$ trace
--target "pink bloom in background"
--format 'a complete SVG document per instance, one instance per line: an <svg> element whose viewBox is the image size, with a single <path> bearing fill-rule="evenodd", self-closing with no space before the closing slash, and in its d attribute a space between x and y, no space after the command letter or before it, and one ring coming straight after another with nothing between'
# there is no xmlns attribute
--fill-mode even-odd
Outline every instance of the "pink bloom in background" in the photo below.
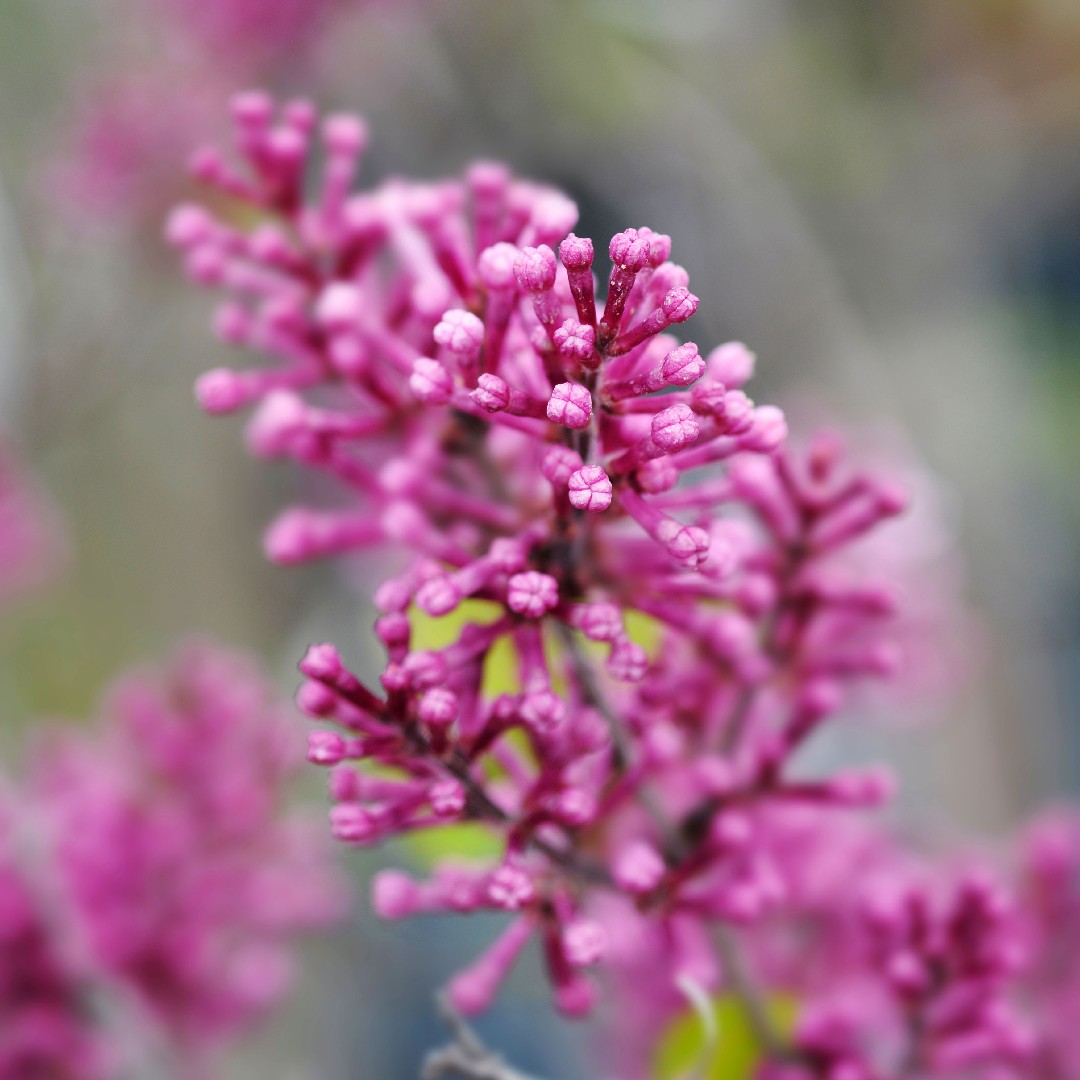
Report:
<svg viewBox="0 0 1080 1080"><path fill-rule="evenodd" d="M48 180L49 190L76 222L135 222L152 214L159 214L175 194L175 176L192 141L214 123L216 104L224 90L218 72L206 72L192 79L193 60L165 53L154 68L136 68L86 81L67 119L67 132L56 159L51 162Z"/></svg>
<svg viewBox="0 0 1080 1080"><path fill-rule="evenodd" d="M57 573L65 557L65 542L57 513L44 493L18 462L8 447L0 443L0 610L26 592L40 585Z"/></svg>
<svg viewBox="0 0 1080 1080"><path fill-rule="evenodd" d="M20 825L31 841L26 853L16 843L5 844L5 863L43 882L39 906L32 891L5 890L0 940L18 949L37 919L42 925L39 948L80 959L78 982L57 965L52 984L33 974L48 961L13 958L19 980L3 1006L20 1030L37 1031L37 985L53 987L53 1049L67 1048L68 1026L77 1034L96 1024L95 1040L121 1058L144 1052L184 1062L189 1071L280 1003L289 986L293 947L298 935L328 925L342 912L343 891L326 844L310 820L287 806L287 787L298 763L295 722L250 658L204 642L179 649L164 671L126 675L108 697L97 725L85 734L70 732L40 742L31 758L32 781L17 795Z"/></svg>
<svg viewBox="0 0 1080 1080"><path fill-rule="evenodd" d="M217 126L221 100L239 86L269 78L286 68L293 79L299 66L315 62L319 43L340 16L368 6L360 0L126 0L131 25L154 42L154 66L145 64L145 47L138 46L81 75L73 89L64 134L47 173L48 190L76 224L142 224L156 220L179 194L176 178L192 144Z"/></svg>
<svg viewBox="0 0 1080 1080"><path fill-rule="evenodd" d="M25 1080L29 1077L48 1077L57 1080L105 1080L109 1058L106 1040L94 1023L86 973L72 959L39 887L18 860L21 853L16 816L24 810L6 804L0 808L0 1079Z"/></svg>
<svg viewBox="0 0 1080 1080"><path fill-rule="evenodd" d="M241 62L248 77L254 74L253 68L287 57L292 60L310 46L324 28L329 18L339 9L358 5L359 0L142 0L143 6L153 15L185 33L211 57L228 57L234 63Z"/></svg>

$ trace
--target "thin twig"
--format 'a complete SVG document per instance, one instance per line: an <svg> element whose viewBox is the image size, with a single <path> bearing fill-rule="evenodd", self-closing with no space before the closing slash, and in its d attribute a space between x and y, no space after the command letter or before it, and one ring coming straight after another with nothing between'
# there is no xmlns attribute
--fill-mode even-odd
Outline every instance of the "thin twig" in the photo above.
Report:
<svg viewBox="0 0 1080 1080"><path fill-rule="evenodd" d="M440 1080L445 1077L456 1076L465 1080L537 1080L535 1078L519 1071L507 1064L501 1056L487 1048L477 1035L443 995L437 997L437 1005L440 1016L451 1029L455 1040L443 1047L430 1052L426 1057L421 1072L422 1080Z"/></svg>

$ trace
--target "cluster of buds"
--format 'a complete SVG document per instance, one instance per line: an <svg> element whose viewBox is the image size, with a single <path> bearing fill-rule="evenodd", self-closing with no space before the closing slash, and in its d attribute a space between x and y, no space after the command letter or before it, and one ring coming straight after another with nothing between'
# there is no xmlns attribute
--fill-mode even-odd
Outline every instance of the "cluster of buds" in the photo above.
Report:
<svg viewBox="0 0 1080 1080"><path fill-rule="evenodd" d="M803 744L842 707L847 686L897 666L884 629L894 606L888 586L844 578L842 552L904 507L896 486L849 466L835 439L818 439L803 452L788 451L783 414L746 396L755 356L737 342L705 353L668 333L698 309L684 270L670 261L670 238L646 228L625 230L610 239L606 295L598 296L593 241L574 235L577 207L561 193L515 179L501 165L475 164L462 179L420 184L394 179L359 195L351 190L367 134L357 119L334 115L318 125L311 106L247 93L234 101L239 166L211 149L196 154L194 171L243 214L181 206L166 229L195 281L229 293L215 321L223 339L274 355L275 367L209 371L196 386L200 404L216 414L255 404L248 444L260 456L285 456L335 476L352 498L339 508L291 507L267 531L266 552L277 563L380 550L393 575L375 589L376 633L388 657L378 690L363 684L330 645L313 646L302 662L301 708L334 726L311 734L309 759L331 769L332 833L357 846L463 821L486 823L504 841L502 858L485 868L442 867L425 883L390 870L375 882L375 907L390 918L432 910L505 910L518 916L487 954L451 983L452 1000L466 1012L486 1006L526 940L540 938L559 1007L573 1014L588 1009L594 989L581 970L603 959L611 933L589 908L595 893L613 892L653 919L749 924L783 902L782 876L757 843L763 813L781 803L847 808L880 803L890 780L876 768L807 778L792 764ZM413 648L416 617L443 619L468 600L486 602L443 649ZM515 691L491 695L484 685L490 657L509 643ZM322 157L321 177L310 196L311 157Z"/></svg>
<svg viewBox="0 0 1080 1080"><path fill-rule="evenodd" d="M115 687L92 734L61 733L33 748L26 784L6 794L19 811L4 819L0 892L0 1078L48 1076L61 1080L137 1074L150 1065L176 1076L206 1065L221 1044L245 1031L280 1000L288 984L293 938L327 924L340 914L344 895L315 822L282 806L286 782L297 770L294 723L249 659L200 642L180 650L163 673L132 673Z"/></svg>

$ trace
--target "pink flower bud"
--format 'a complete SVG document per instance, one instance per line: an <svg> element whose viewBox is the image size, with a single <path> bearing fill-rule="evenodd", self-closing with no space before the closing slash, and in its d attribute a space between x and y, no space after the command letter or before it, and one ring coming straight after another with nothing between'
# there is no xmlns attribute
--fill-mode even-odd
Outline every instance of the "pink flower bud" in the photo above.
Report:
<svg viewBox="0 0 1080 1080"><path fill-rule="evenodd" d="M557 266L554 252L545 245L537 247L526 247L517 256L514 266L514 274L519 286L525 291L531 293L539 293L550 289L554 286Z"/></svg>
<svg viewBox="0 0 1080 1080"><path fill-rule="evenodd" d="M416 882L405 873L391 869L378 871L372 882L372 907L379 916L386 919L398 919L407 917L415 913L421 906L420 889Z"/></svg>
<svg viewBox="0 0 1080 1080"><path fill-rule="evenodd" d="M669 453L677 451L695 441L699 434L699 425L691 409L683 404L677 404L656 414L651 423L651 437L654 444L661 449Z"/></svg>
<svg viewBox="0 0 1080 1080"><path fill-rule="evenodd" d="M698 568L706 561L710 547L709 535L702 529L694 526L683 526L676 521L668 519L660 523L657 530L657 539L661 542L672 557L691 568Z"/></svg>
<svg viewBox="0 0 1080 1080"><path fill-rule="evenodd" d="M523 695L520 708L522 718L531 730L541 736L551 735L561 727L566 718L566 706L564 701L550 690L540 690Z"/></svg>
<svg viewBox="0 0 1080 1080"><path fill-rule="evenodd" d="M576 451L561 445L555 445L546 449L541 460L540 467L542 475L556 488L565 488L574 472L582 468L582 459Z"/></svg>
<svg viewBox="0 0 1080 1080"><path fill-rule="evenodd" d="M499 377L485 372L479 376L477 387L470 392L470 397L482 408L490 412L498 412L506 409L510 402L510 390L505 381Z"/></svg>
<svg viewBox="0 0 1080 1080"><path fill-rule="evenodd" d="M650 243L648 238L640 238L637 230L629 229L613 236L609 245L609 257L615 266L632 273L636 273L647 267L650 253Z"/></svg>
<svg viewBox="0 0 1080 1080"><path fill-rule="evenodd" d="M546 410L548 418L552 421L572 429L579 429L588 426L592 413L592 403L591 394L585 386L575 383L560 383L553 388Z"/></svg>
<svg viewBox="0 0 1080 1080"><path fill-rule="evenodd" d="M321 765L332 766L341 762L345 755L345 740L339 733L324 730L309 733L308 738L307 760L312 763Z"/></svg>
<svg viewBox="0 0 1080 1080"><path fill-rule="evenodd" d="M330 284L324 289L317 300L315 312L317 320L330 329L345 329L355 325L362 313L364 304L362 296L357 286L347 282L337 281Z"/></svg>
<svg viewBox="0 0 1080 1080"><path fill-rule="evenodd" d="M418 606L427 614L433 617L440 617L447 614L459 605L463 598L461 591L449 576L440 575L425 582L417 591L415 599Z"/></svg>
<svg viewBox="0 0 1080 1080"><path fill-rule="evenodd" d="M507 603L512 611L530 618L539 618L558 604L558 582L550 575L534 571L528 571L511 576L508 583Z"/></svg>
<svg viewBox="0 0 1080 1080"><path fill-rule="evenodd" d="M410 389L417 398L426 404L444 404L451 399L454 387L453 378L442 364L433 359L421 357L415 360L409 380Z"/></svg>
<svg viewBox="0 0 1080 1080"><path fill-rule="evenodd" d="M595 329L572 318L566 320L554 331L553 338L554 343L559 352L584 364L592 359L595 347Z"/></svg>
<svg viewBox="0 0 1080 1080"><path fill-rule="evenodd" d="M592 266L594 255L593 242L588 238L580 238L571 233L559 244L559 256L564 266L569 270L586 270Z"/></svg>
<svg viewBox="0 0 1080 1080"><path fill-rule="evenodd" d="M509 911L519 910L533 900L535 891L532 880L524 870L515 866L504 864L494 871L490 877L487 890L489 899L499 908Z"/></svg>
<svg viewBox="0 0 1080 1080"><path fill-rule="evenodd" d="M707 367L710 377L730 388L740 388L753 377L756 356L742 342L730 342L713 349L707 359Z"/></svg>
<svg viewBox="0 0 1080 1080"><path fill-rule="evenodd" d="M197 379L195 393L196 399L201 408L212 414L222 414L234 411L248 403L249 397L244 381L237 373L227 369L221 368L206 372Z"/></svg>
<svg viewBox="0 0 1080 1080"><path fill-rule="evenodd" d="M434 328L433 335L436 342L452 353L472 357L478 353L483 343L484 335L484 324L475 314L461 309L452 309L445 312L440 321Z"/></svg>
<svg viewBox="0 0 1080 1080"><path fill-rule="evenodd" d="M459 816L465 808L466 802L466 795L465 790L459 782L453 779L445 779L432 784L428 791L428 800L435 815L442 820Z"/></svg>
<svg viewBox="0 0 1080 1080"><path fill-rule="evenodd" d="M661 309L668 323L681 323L692 317L697 311L699 304L699 298L682 286L669 291L662 300ZM701 368L704 370L704 361Z"/></svg>
<svg viewBox="0 0 1080 1080"><path fill-rule="evenodd" d="M607 951L607 936L602 926L590 920L579 920L566 927L563 933L563 946L568 962L576 967L589 967L601 961Z"/></svg>
<svg viewBox="0 0 1080 1080"><path fill-rule="evenodd" d="M576 471L570 476L568 482L569 498L572 506L576 509L597 513L606 510L611 504L613 491L611 481L601 467L593 465L587 465Z"/></svg>
<svg viewBox="0 0 1080 1080"><path fill-rule="evenodd" d="M638 682L645 676L648 666L648 657L644 649L639 645L629 640L624 640L616 643L613 647L606 665L608 670L614 678L627 682Z"/></svg>
<svg viewBox="0 0 1080 1080"><path fill-rule="evenodd" d="M613 877L619 886L632 894L639 895L650 892L658 886L666 872L666 866L663 859L654 847L644 840L634 840L625 845L617 855L613 868Z"/></svg>
<svg viewBox="0 0 1080 1080"><path fill-rule="evenodd" d="M445 727L451 724L457 717L459 708L458 696L450 688L436 686L426 691L421 698L417 710L420 719L430 726L435 727Z"/></svg>
<svg viewBox="0 0 1080 1080"><path fill-rule="evenodd" d="M519 253L517 248L512 244L500 242L482 252L478 261L478 270L480 278L489 289L498 290L510 288L516 283L514 268Z"/></svg>
<svg viewBox="0 0 1080 1080"><path fill-rule="evenodd" d="M368 141L368 132L365 124L358 118L350 114L336 114L327 117L323 124L322 135L328 151L333 154L355 156L362 152Z"/></svg>
<svg viewBox="0 0 1080 1080"><path fill-rule="evenodd" d="M359 803L346 802L335 805L330 812L331 832L335 839L362 845L377 840L377 829L368 810Z"/></svg>
<svg viewBox="0 0 1080 1080"><path fill-rule="evenodd" d="M662 377L668 385L687 386L698 380L705 371L705 361L700 357L696 343L687 343L672 350L665 359L661 367Z"/></svg>

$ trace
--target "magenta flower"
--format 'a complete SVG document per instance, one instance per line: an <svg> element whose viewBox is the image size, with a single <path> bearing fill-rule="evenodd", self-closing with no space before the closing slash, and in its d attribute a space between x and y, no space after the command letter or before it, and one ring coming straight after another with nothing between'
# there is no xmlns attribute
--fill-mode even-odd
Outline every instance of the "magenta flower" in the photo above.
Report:
<svg viewBox="0 0 1080 1080"><path fill-rule="evenodd" d="M187 1072L208 1061L221 1043L243 1032L280 1002L289 985L293 943L299 934L325 926L340 914L344 895L319 828L283 804L286 784L299 762L292 721L249 658L200 642L178 652L165 671L129 675L115 686L96 729L82 737L70 732L39 744L31 762L34 781L19 793L19 827L6 827L0 852L0 1016L5 1023L0 1055L2 1077L93 1077L92 1062L112 1062L106 1075L138 1067L141 1055L184 1061ZM40 1058L45 1072L18 1069Z"/></svg>
<svg viewBox="0 0 1080 1080"><path fill-rule="evenodd" d="M878 770L807 779L792 764L801 746L841 707L848 685L893 671L893 657L880 630L892 610L886 589L823 581L816 568L904 508L900 492L815 446L805 458L786 452L783 414L745 396L754 357L739 343L702 353L665 333L698 308L666 235L630 228L610 240L606 296L598 296L592 241L572 235L577 208L561 193L514 179L500 165L474 165L463 179L423 184L394 179L358 195L351 188L367 136L359 120L333 116L319 127L309 106L247 94L234 101L240 167L210 149L197 156L197 175L263 217L249 232L192 205L176 210L167 229L194 280L229 293L216 322L225 340L274 354L275 367L212 371L199 380L197 398L212 413L257 404L248 442L258 455L290 457L335 476L351 497L336 508L291 508L269 529L266 552L281 564L372 548L396 553L401 570L376 590L377 633L388 654L379 689L364 686L330 645L314 645L302 662L301 708L336 727L312 733L308 759L331 769L333 835L357 846L460 821L485 821L505 842L501 860L466 872L446 865L425 883L390 870L376 881L375 906L388 918L438 910L514 912L516 921L482 958L450 984L451 997L464 1012L485 1007L527 940L540 941L559 1008L576 1014L589 1008L595 992L585 970L620 952L621 918L592 916L591 894L614 894L657 926L686 926L686 940L707 949L709 924L752 925L784 902L783 874L767 843L771 807L876 805L891 788ZM411 611L442 618L471 597L495 604L495 613L437 651L411 649ZM492 697L482 685L486 659L503 640L514 649L517 691ZM326 161L311 195L305 177L317 141ZM629 626L647 616L652 640L635 640Z"/></svg>

